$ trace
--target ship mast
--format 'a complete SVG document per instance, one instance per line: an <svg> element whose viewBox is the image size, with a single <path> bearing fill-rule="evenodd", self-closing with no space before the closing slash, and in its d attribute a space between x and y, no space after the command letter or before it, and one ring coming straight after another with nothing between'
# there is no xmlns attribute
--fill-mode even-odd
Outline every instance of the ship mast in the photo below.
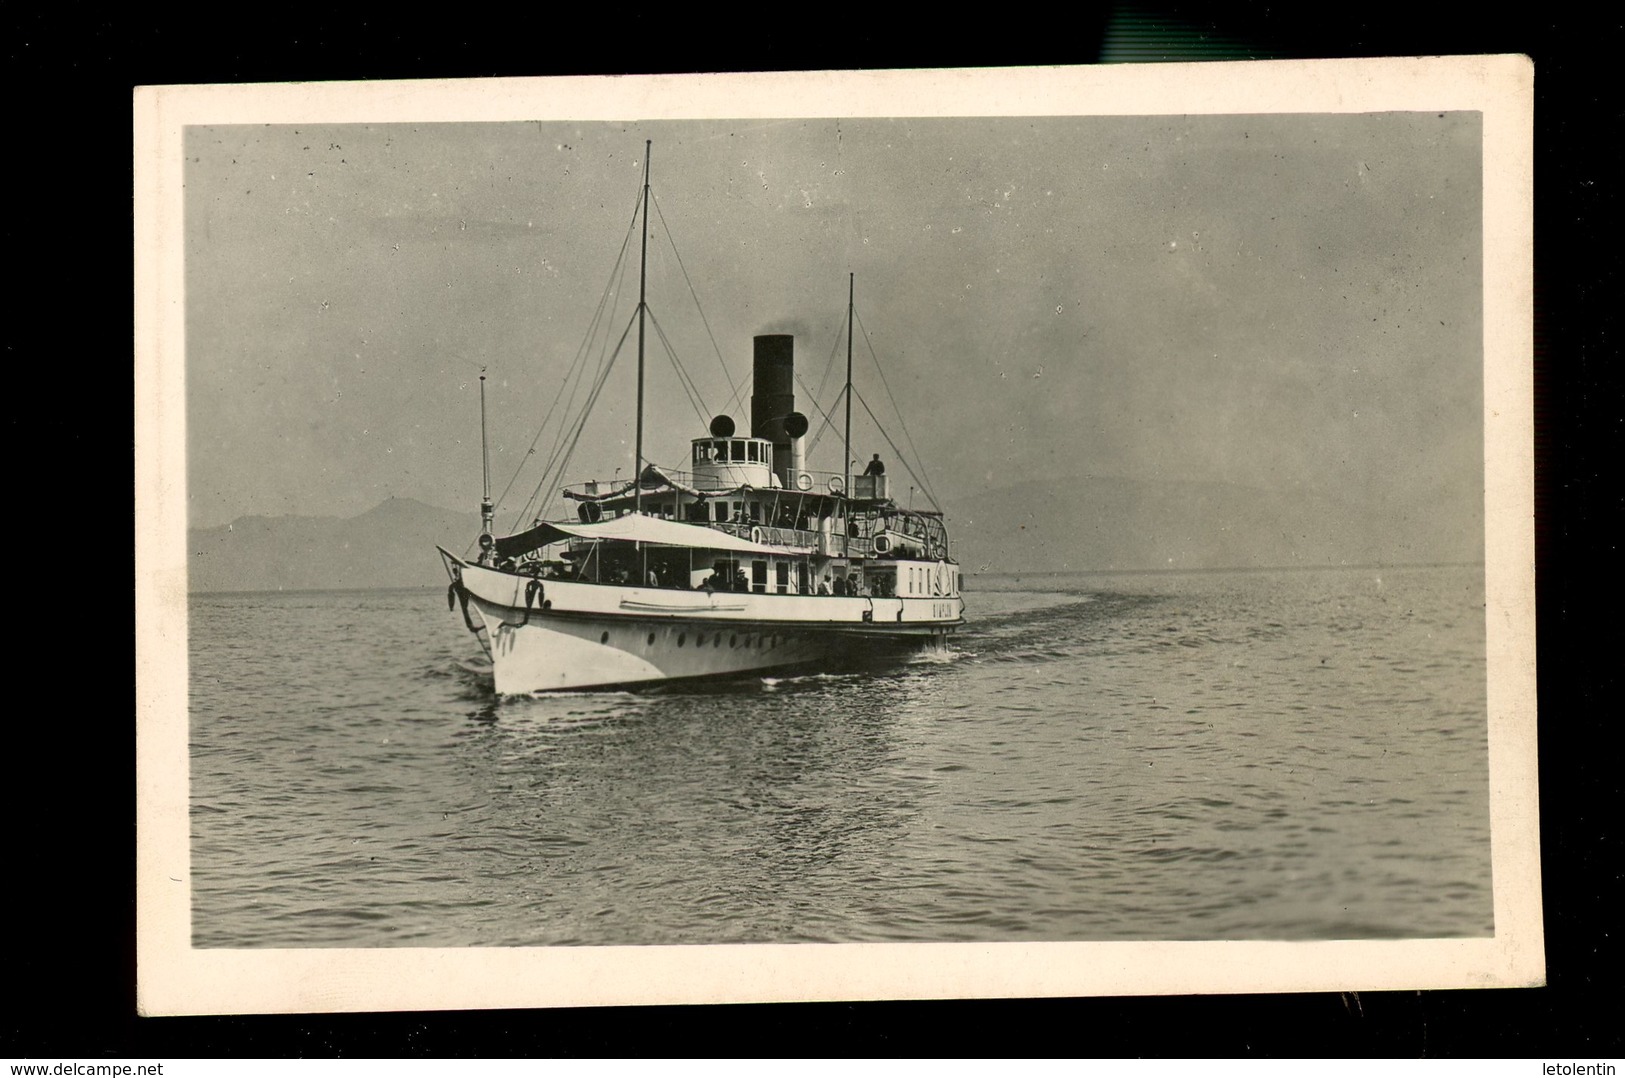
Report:
<svg viewBox="0 0 1625 1078"><path fill-rule="evenodd" d="M482 532L481 537L482 559L487 552L492 541L494 514L494 508L491 500L488 443L487 432L485 385L486 377L483 372L479 377L482 465L482 498L481 502Z"/></svg>
<svg viewBox="0 0 1625 1078"><path fill-rule="evenodd" d="M843 457L843 493L846 499L847 512L843 513L843 554L849 554L849 542L850 522L848 518L851 502L851 437L852 369L855 273L850 273L849 278L849 315L845 402L845 435Z"/></svg>
<svg viewBox="0 0 1625 1078"><path fill-rule="evenodd" d="M637 421L634 475L634 515L641 515L643 452L645 356L646 287L650 159L653 140L646 140L645 171L642 211L638 351ZM640 587L646 583L648 570L647 548L637 542L633 548L640 554L638 578L635 583Z"/></svg>
<svg viewBox="0 0 1625 1078"><path fill-rule="evenodd" d="M641 476L643 464L646 286L650 155L653 140L646 140L645 171L645 181L643 191L639 311L638 342L637 422L636 431L635 466L633 475L634 489L634 514L641 514Z"/></svg>

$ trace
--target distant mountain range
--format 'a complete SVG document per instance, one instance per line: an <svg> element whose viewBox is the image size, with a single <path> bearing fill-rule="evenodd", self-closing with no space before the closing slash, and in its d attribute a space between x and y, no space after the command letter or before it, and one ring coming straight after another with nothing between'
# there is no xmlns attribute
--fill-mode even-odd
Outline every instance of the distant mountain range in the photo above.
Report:
<svg viewBox="0 0 1625 1078"><path fill-rule="evenodd" d="M968 573L1111 570L1256 568L1285 566L1475 561L1483 559L1481 491L1441 487L1400 503L1361 506L1318 492L1273 492L1226 484L1074 477L1036 480L989 490L945 505L956 557ZM222 527L189 530L189 590L196 592L442 586L445 578L434 546L461 551L479 531L479 515L444 509L406 498L392 498L356 517L247 516Z"/></svg>
<svg viewBox="0 0 1625 1078"><path fill-rule="evenodd" d="M435 549L437 543L459 553L480 532L478 513L459 513L407 498L390 498L357 517L249 516L221 527L189 530L189 590L196 592L298 590L429 586L444 586L446 576Z"/></svg>

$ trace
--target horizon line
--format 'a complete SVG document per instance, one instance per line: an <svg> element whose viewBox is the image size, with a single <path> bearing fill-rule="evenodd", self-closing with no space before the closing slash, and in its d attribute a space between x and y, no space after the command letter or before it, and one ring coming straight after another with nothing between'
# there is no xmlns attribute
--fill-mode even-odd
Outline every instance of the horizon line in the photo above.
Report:
<svg viewBox="0 0 1625 1078"><path fill-rule="evenodd" d="M1005 577L1115 576L1122 575L1189 574L1318 571L1338 570L1343 571L1396 569L1484 567L1485 561L1452 561L1333 564L1181 568L1024 570L998 572L962 573L961 579ZM188 598L210 596L300 595L376 593L380 592L415 593L430 589L438 591L440 584L427 584L359 587L191 590L187 592Z"/></svg>

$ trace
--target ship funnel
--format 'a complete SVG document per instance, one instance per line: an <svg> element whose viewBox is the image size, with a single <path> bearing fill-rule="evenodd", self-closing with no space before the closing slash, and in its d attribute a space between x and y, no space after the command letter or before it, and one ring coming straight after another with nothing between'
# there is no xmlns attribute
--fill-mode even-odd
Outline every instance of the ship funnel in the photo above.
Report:
<svg viewBox="0 0 1625 1078"><path fill-rule="evenodd" d="M751 401L751 436L768 440L774 445L773 468L784 482L791 466L791 444L795 436L787 428L787 422L795 413L794 384L794 337L787 334L765 334L754 337L753 391Z"/></svg>
<svg viewBox="0 0 1625 1078"><path fill-rule="evenodd" d="M753 390L751 401L751 437L764 438L777 444L789 441L781 421L794 410L794 381L793 336L786 334L756 335L754 342Z"/></svg>

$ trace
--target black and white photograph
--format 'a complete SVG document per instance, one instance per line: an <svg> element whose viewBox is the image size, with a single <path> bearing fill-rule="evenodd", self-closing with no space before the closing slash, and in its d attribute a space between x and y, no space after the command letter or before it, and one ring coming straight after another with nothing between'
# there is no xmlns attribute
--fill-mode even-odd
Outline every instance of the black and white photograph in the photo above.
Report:
<svg viewBox="0 0 1625 1078"><path fill-rule="evenodd" d="M1543 974L1535 780L1529 252L1529 68L1517 57L1165 67L146 89L137 99L139 999L145 1014L1537 985Z"/></svg>

